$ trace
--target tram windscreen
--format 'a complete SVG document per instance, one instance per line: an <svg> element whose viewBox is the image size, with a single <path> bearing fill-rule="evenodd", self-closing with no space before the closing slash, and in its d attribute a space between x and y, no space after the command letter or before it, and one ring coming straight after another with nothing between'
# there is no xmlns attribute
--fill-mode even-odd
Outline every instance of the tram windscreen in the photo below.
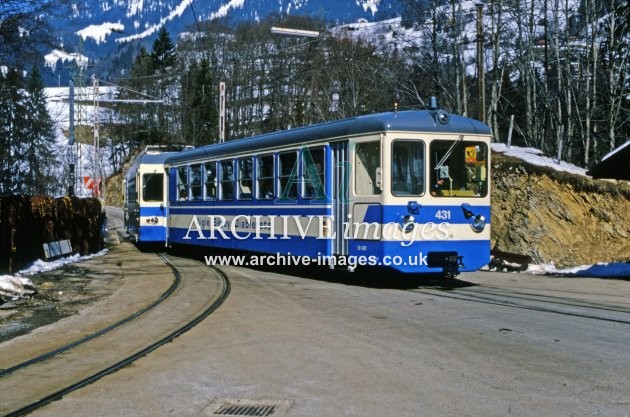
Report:
<svg viewBox="0 0 630 417"><path fill-rule="evenodd" d="M142 178L143 184L143 191L142 195L143 201L148 202L152 202L163 201L163 180L164 174L151 173L153 174L144 174Z"/></svg>
<svg viewBox="0 0 630 417"><path fill-rule="evenodd" d="M430 151L431 167L430 171L431 179L431 195L442 197L485 197L488 192L487 167L487 158L488 152L486 143L465 141L461 138L454 141L437 140L430 143Z"/></svg>

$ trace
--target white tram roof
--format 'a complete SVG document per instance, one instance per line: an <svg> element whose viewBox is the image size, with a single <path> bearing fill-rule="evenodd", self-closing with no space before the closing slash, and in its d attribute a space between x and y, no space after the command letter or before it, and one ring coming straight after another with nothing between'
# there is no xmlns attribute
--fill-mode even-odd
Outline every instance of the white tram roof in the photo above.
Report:
<svg viewBox="0 0 630 417"><path fill-rule="evenodd" d="M234 154L293 145L304 144L331 139L339 140L358 135L390 131L394 132L415 132L490 135L491 131L488 126L479 121L461 116L446 113L442 110L411 110L405 111L370 114L288 130L254 136L247 138L209 145L169 155L165 160L165 164L175 164ZM437 113L448 114L446 123L438 122Z"/></svg>

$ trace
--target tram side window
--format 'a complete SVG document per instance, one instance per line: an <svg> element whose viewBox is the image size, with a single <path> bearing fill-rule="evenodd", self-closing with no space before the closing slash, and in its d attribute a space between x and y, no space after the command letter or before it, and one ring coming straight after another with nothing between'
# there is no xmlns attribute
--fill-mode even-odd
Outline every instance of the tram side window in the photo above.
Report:
<svg viewBox="0 0 630 417"><path fill-rule="evenodd" d="M186 201L188 198L188 166L181 166L177 168L177 191L178 201Z"/></svg>
<svg viewBox="0 0 630 417"><path fill-rule="evenodd" d="M485 197L488 191L487 170L487 145L482 142L473 142L465 141L461 138L453 141L439 140L433 141L430 146L431 168L431 192L432 196L449 197Z"/></svg>
<svg viewBox="0 0 630 417"><path fill-rule="evenodd" d="M133 203L137 203L136 194L136 181L137 180L133 179L128 182L127 187L127 201L129 204Z"/></svg>
<svg viewBox="0 0 630 417"><path fill-rule="evenodd" d="M272 155L257 156L257 174L256 178L257 184L257 198L263 200L274 199L274 156Z"/></svg>
<svg viewBox="0 0 630 417"><path fill-rule="evenodd" d="M424 143L419 141L403 140L397 140L392 143L391 180L392 194L399 196L403 196L420 195L424 193Z"/></svg>
<svg viewBox="0 0 630 417"><path fill-rule="evenodd" d="M278 162L279 164L278 169L279 191L278 189L279 199L284 200L295 200L297 197L297 172L298 168L297 161L297 154L296 150L291 152L283 153L279 154Z"/></svg>
<svg viewBox="0 0 630 417"><path fill-rule="evenodd" d="M238 199L252 199L252 180L253 170L252 161L251 157L246 159L240 159L237 161L238 165Z"/></svg>
<svg viewBox="0 0 630 417"><path fill-rule="evenodd" d="M233 161L231 160L220 162L221 171L220 172L220 200L232 200L234 197L234 182Z"/></svg>
<svg viewBox="0 0 630 417"><path fill-rule="evenodd" d="M304 148L302 152L302 182L304 185L302 198L309 199L325 199L325 190L324 186L325 182L325 152L324 148L316 148L314 149Z"/></svg>
<svg viewBox="0 0 630 417"><path fill-rule="evenodd" d="M190 165L190 173L191 183L190 187L191 191L191 200L200 200L202 197L202 186L201 182L202 178L201 173L201 164Z"/></svg>
<svg viewBox="0 0 630 417"><path fill-rule="evenodd" d="M163 179L164 175L162 174L150 173L152 174L144 174L142 178L143 187L142 198L144 202L150 202L163 201Z"/></svg>
<svg viewBox="0 0 630 417"><path fill-rule="evenodd" d="M205 164L205 187L206 191L205 198L207 200L216 200L217 185L216 162L210 162Z"/></svg>
<svg viewBox="0 0 630 417"><path fill-rule="evenodd" d="M377 195L381 194L381 180L382 176L380 164L381 158L381 146L380 141L357 143L355 150L355 191L356 195Z"/></svg>

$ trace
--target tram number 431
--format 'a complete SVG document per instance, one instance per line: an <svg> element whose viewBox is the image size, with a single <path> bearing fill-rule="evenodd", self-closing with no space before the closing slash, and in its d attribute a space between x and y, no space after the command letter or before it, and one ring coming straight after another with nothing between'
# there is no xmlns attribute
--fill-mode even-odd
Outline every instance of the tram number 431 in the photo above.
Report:
<svg viewBox="0 0 630 417"><path fill-rule="evenodd" d="M449 210L438 210L435 215L435 218L442 220L450 220L451 218L451 211Z"/></svg>

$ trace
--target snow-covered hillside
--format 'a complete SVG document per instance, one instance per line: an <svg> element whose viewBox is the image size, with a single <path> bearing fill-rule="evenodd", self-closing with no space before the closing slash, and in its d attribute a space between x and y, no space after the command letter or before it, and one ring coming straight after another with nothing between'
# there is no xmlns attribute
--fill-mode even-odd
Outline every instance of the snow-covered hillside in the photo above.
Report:
<svg viewBox="0 0 630 417"><path fill-rule="evenodd" d="M385 13L390 15L399 13L401 8L401 0L360 0L340 2L333 0L284 0L271 2L266 0L133 0L126 1L111 0L86 0L72 3L72 11L67 20L61 19L52 23L58 28L65 44L78 46L76 41L79 36L84 43L83 47L90 53L115 49L118 44L137 39L142 39L152 36L164 25L172 33L179 33L188 27L194 27L194 23L223 18L227 18L233 21L257 21L273 13L284 15L307 15L324 19L328 21L344 23L353 22L360 19L370 21L376 20Z"/></svg>

